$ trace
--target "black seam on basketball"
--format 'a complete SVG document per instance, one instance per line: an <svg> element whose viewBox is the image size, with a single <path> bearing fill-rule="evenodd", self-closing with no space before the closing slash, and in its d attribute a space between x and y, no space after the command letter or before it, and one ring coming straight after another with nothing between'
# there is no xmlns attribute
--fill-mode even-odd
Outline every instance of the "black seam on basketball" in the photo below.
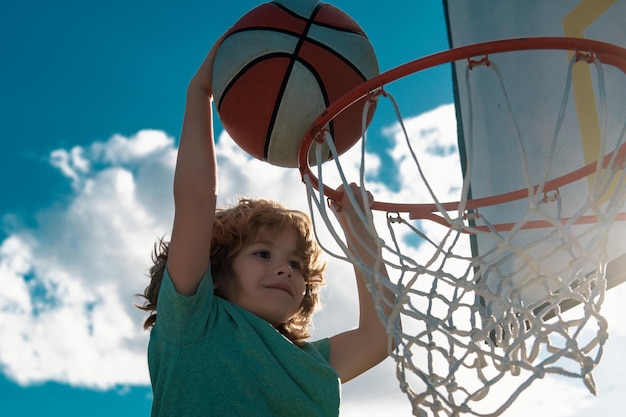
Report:
<svg viewBox="0 0 626 417"><path fill-rule="evenodd" d="M336 26L333 25L320 22L313 22L315 26L323 27L326 28L331 29L335 31L354 34L363 38L368 39L362 32L358 32L347 28Z"/></svg>
<svg viewBox="0 0 626 417"><path fill-rule="evenodd" d="M289 79L303 43L306 38L315 16L323 5L322 3L318 4L309 17L306 22L306 26L300 35L297 43L292 53L293 53L292 58L286 70L285 75L275 102L276 104L273 109L271 118L269 122L264 145L263 155L263 159L267 161L271 136L281 102Z"/></svg>
<svg viewBox="0 0 626 417"><path fill-rule="evenodd" d="M314 21L313 24L322 27L324 27L343 32L351 33L367 38L367 36L362 32L358 32L347 28L336 26L330 24L319 22ZM307 20L304 16L300 15L285 7L276 1L272 1L271 4L277 7L286 12L292 16L300 20ZM312 14L312 16L317 13L317 9L325 4L320 4Z"/></svg>
<svg viewBox="0 0 626 417"><path fill-rule="evenodd" d="M309 42L321 48L334 55L355 71L361 78L365 82L368 78L352 62L335 50L320 42L312 38L306 36L302 37L300 33L283 29L273 28L261 26L256 26L254 27L243 28L232 32L228 36L238 33L249 31L266 31L286 34ZM367 38L356 32L346 30L344 32L353 34L367 40ZM297 47L296 45L296 50L300 49L300 41ZM338 29L331 26L327 26L334 29ZM313 25L318 25L317 23L313 22ZM308 33L308 26L307 31Z"/></svg>
<svg viewBox="0 0 626 417"><path fill-rule="evenodd" d="M232 35L249 31L261 31L281 33L283 34L290 35L298 39L301 35L300 33L295 31L279 28L264 26L252 26L235 30L229 33L228 37L232 36Z"/></svg>
<svg viewBox="0 0 626 417"><path fill-rule="evenodd" d="M309 62L300 57L296 57L295 61L297 61L307 68L317 81L318 86L320 87L319 89L322 94L324 102L325 107L327 107L331 104L329 98L327 94L327 90L322 78L319 73ZM334 137L334 124L332 119L328 124L329 129L332 136Z"/></svg>
<svg viewBox="0 0 626 417"><path fill-rule="evenodd" d="M240 71L235 74L230 81L226 86L223 91L219 101L217 104L218 113L221 107L222 103L224 99L227 95L229 91L245 73L259 63L265 60L277 57L285 57L292 58L292 54L288 52L273 52L258 57L249 62L244 66L242 67Z"/></svg>
<svg viewBox="0 0 626 417"><path fill-rule="evenodd" d="M300 20L307 21L308 19L302 15L298 14L291 10L285 7L279 3L275 1L272 1L271 4L277 7L286 12L292 16Z"/></svg>
<svg viewBox="0 0 626 417"><path fill-rule="evenodd" d="M342 55L335 50L320 42L310 38L306 38L307 41L323 49L333 55L334 55L355 71L360 77L364 82L369 78L363 74L359 68L355 66L352 62Z"/></svg>

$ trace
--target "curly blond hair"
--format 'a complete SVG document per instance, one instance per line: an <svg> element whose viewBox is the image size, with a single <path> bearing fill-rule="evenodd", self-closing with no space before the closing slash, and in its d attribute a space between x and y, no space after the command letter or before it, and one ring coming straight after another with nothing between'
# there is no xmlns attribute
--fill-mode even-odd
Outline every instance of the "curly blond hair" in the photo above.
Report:
<svg viewBox="0 0 626 417"><path fill-rule="evenodd" d="M304 260L301 271L306 281L306 292L298 312L286 322L276 327L278 331L298 346L310 336L309 329L313 313L320 307L319 293L325 284L323 275L326 265L321 258L322 251L315 240L310 219L305 213L287 208L278 202L260 199L249 199L241 198L236 206L216 210L212 236L210 260L212 276L230 276L232 262L242 248L255 238L260 229L281 230L290 227L297 231L298 239L297 250ZM152 259L155 264L149 269L150 282L142 295L146 300L140 308L150 313L144 324L144 329L149 329L155 324L158 295L166 265L168 253L168 244L161 239L155 243Z"/></svg>

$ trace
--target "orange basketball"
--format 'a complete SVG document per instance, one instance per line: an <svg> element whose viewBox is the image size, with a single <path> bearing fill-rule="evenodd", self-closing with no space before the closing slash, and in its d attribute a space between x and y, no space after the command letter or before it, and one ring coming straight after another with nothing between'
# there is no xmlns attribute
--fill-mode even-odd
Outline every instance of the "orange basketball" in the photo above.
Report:
<svg viewBox="0 0 626 417"><path fill-rule="evenodd" d="M364 32L352 18L334 6L314 0L278 0L263 4L247 13L228 30L222 44L216 52L213 74L213 92L218 113L224 127L236 143L252 156L278 166L298 167L298 149L308 127L330 104L361 83L379 73L378 63L372 46ZM330 125L330 130L339 153L345 152L360 139L362 124L362 106L351 106L351 109L339 115ZM330 160L330 152L325 148L323 157ZM316 158L310 155L313 164Z"/></svg>

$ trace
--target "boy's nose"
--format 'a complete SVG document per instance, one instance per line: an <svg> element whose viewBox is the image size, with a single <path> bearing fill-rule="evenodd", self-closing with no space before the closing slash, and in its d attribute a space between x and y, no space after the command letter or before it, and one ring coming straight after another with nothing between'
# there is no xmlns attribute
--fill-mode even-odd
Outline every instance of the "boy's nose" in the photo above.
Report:
<svg viewBox="0 0 626 417"><path fill-rule="evenodd" d="M283 262L285 263L282 263L277 267L275 271L276 275L282 275L286 274L289 278L293 272L293 270L289 264L288 262Z"/></svg>

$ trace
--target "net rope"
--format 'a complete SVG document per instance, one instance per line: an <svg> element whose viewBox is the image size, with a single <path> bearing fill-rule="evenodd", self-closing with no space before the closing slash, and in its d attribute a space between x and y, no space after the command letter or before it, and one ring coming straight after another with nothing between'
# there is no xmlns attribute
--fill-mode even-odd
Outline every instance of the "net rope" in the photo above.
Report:
<svg viewBox="0 0 626 417"><path fill-rule="evenodd" d="M322 141L330 148L334 161L316 165L317 191L308 175L303 176L316 235L325 251L335 257L349 262L362 271L388 333L390 356L395 360L399 387L411 401L414 416L499 416L536 380L552 373L580 379L592 393L597 392L592 372L599 362L608 336L608 324L600 312L606 289L605 277L609 231L626 199L624 170L613 155L608 165L598 162L587 199L571 214L563 216L561 190L545 191L561 130L570 91L573 64L581 57L573 57L569 65L565 89L548 154L546 168L540 183L532 183L524 141L509 100L502 76L493 60L480 64L495 74L506 101L507 112L514 126L514 135L528 193L526 214L515 220L506 230L498 229L482 209L466 209L471 187L473 129L470 122L466 168L458 210L446 210L428 179L406 128L394 97L381 87L372 93L363 110L361 153L357 182L366 190L367 115L378 100L389 99L394 108L406 147L429 194L448 227L436 237L424 227L424 220L412 220L407 213L388 211L379 223L369 211L359 213L359 220L367 226L378 245L375 265L366 265L351 253L333 221L334 204L326 204L324 179L330 163L334 166L349 198L356 203L328 128L321 129L315 145L318 161L322 161ZM619 148L624 142L626 124L608 150L606 137L607 109L602 63L589 58L589 65L595 67L599 88L599 112L603 127L601 142L602 155ZM472 255L467 242L472 234L490 243L491 249L479 255ZM522 244L520 238L525 226L538 219L549 225ZM321 230L330 233L340 251L324 245ZM597 223L586 225L576 224L589 213L597 217ZM384 287L394 293L394 300L384 298ZM469 89L468 96L470 115L474 110ZM474 69L474 61L465 72L467 78ZM383 239L374 229L386 229ZM390 278L379 272L384 264ZM391 306L391 314L384 315L385 306ZM565 311L567 303L578 306ZM554 262L556 254L565 261ZM527 296L529 292L536 295L530 301Z"/></svg>

